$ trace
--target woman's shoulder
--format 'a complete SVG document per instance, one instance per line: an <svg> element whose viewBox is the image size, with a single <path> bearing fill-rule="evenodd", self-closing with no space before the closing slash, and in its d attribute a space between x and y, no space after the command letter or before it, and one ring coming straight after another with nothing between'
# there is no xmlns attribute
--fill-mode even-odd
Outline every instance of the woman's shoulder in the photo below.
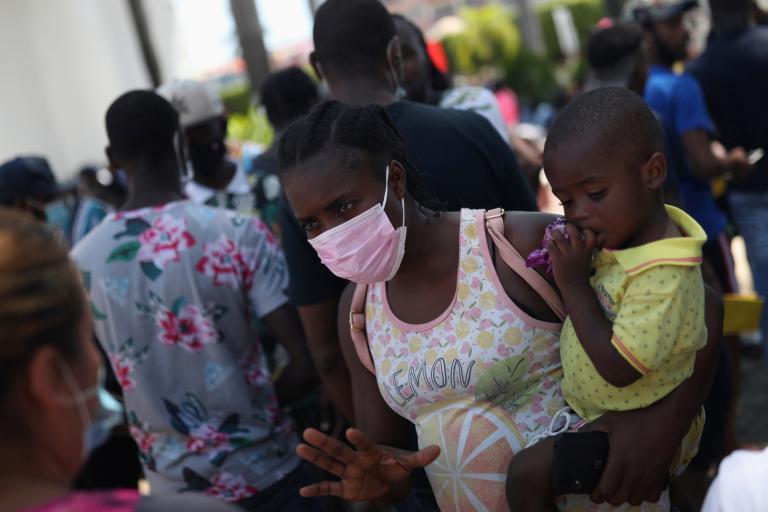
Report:
<svg viewBox="0 0 768 512"><path fill-rule="evenodd" d="M505 213L505 236L509 241L521 254L525 255L536 249L540 248L547 226L556 220L558 216L549 213L533 212L511 211Z"/></svg>

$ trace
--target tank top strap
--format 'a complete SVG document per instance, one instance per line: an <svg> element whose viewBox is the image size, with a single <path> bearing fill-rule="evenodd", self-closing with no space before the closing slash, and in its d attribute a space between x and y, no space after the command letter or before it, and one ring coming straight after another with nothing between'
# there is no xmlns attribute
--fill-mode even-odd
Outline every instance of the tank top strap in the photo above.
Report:
<svg viewBox="0 0 768 512"><path fill-rule="evenodd" d="M561 298L544 278L533 269L528 267L525 259L506 237L504 233L504 209L494 209L486 212L477 211L477 223L483 225L495 244L503 261L532 288L536 291L558 317L563 321L566 315L565 308Z"/></svg>

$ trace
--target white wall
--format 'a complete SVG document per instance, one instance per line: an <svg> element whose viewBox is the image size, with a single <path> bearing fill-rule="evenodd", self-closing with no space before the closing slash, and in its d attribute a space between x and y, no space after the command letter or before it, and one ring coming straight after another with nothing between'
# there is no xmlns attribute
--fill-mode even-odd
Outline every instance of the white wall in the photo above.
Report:
<svg viewBox="0 0 768 512"><path fill-rule="evenodd" d="M0 161L25 153L39 153L48 157L56 173L61 177L71 176L81 164L91 161L101 161L106 140L103 121L106 108L121 93L134 88L145 88L150 86L126 0L0 0Z"/></svg>

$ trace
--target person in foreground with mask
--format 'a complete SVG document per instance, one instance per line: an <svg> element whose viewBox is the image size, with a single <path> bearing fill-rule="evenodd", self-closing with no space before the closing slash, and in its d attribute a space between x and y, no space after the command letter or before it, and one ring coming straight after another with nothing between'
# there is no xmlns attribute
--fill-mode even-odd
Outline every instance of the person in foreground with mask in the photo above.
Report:
<svg viewBox="0 0 768 512"><path fill-rule="evenodd" d="M121 211L108 216L73 249L72 254L81 271L93 313L94 331L122 387L131 434L139 447L139 457L154 494L199 492L250 510L312 510L312 503L301 503L297 491L305 477L294 449L298 441L292 420L284 414L275 392L277 387L285 400L297 400L316 382L297 317L283 292L288 281L283 256L272 234L260 220L223 209L199 205L183 196L173 140L179 128L177 113L167 101L152 91L127 91L113 102L106 113L106 129L110 144L107 152L113 166L126 170L129 196ZM279 381L273 385L262 342L251 319L258 316L288 352L291 361Z"/></svg>
<svg viewBox="0 0 768 512"><path fill-rule="evenodd" d="M317 9L313 31L314 51L310 57L314 69L325 83L332 98L353 105L382 105L405 142L409 153L423 171L425 191L443 204L446 210L456 211L463 207L480 208L502 207L517 210L536 210L536 199L509 146L501 139L487 120L475 113L404 101L402 58L400 44L392 17L380 0L327 0ZM321 264L287 204L283 201L280 214L281 240L291 277L288 297L298 307L311 352L325 389L343 415L352 421L349 393L349 373L341 355L335 320L339 297L347 282L335 276Z"/></svg>
<svg viewBox="0 0 768 512"><path fill-rule="evenodd" d="M20 212L2 208L0 216L0 368L0 510L7 512L114 512L175 510L225 512L232 507L201 496L173 496L166 498L143 498L134 490L128 489L97 492L72 492L69 487L87 456L106 437L110 428L120 420L122 413L116 403L108 398L101 382L104 374L100 356L92 340L89 309L77 270L49 227Z"/></svg>
<svg viewBox="0 0 768 512"><path fill-rule="evenodd" d="M352 107L333 101L320 104L305 118L292 124L282 136L279 150L280 170L286 196L310 243L325 266L337 276L362 286L349 286L341 297L337 320L341 347L351 375L356 429L346 432L354 449L315 430L306 430L299 455L342 479L338 482L321 482L302 489L302 496L335 495L351 501L379 500L398 503L408 495L414 470L425 466L440 510L506 510L505 485L507 466L514 455L549 427L565 403L559 388L562 375L558 347L563 308L560 297L542 275L527 267L522 256L539 247L545 228L555 217L539 213L472 210L440 213L425 194L420 175L387 113L381 106ZM679 444L699 410L709 385L717 337L713 335L698 355L694 374L667 397L642 410L606 413L590 426L610 433L608 463L593 498L613 504L658 500ZM421 450L408 453L410 426L415 423ZM715 319L717 301L709 297L709 316ZM653 450L636 450L637 446L654 446Z"/></svg>

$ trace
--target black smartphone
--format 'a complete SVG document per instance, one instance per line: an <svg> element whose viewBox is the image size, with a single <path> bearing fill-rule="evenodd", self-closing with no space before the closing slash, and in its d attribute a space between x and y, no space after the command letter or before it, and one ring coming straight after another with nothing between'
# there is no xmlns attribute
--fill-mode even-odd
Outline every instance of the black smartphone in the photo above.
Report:
<svg viewBox="0 0 768 512"><path fill-rule="evenodd" d="M571 432L563 433L556 437L554 445L553 478L554 487L557 494L586 494L591 493L598 483L604 469L608 454L608 434L601 432Z"/></svg>

